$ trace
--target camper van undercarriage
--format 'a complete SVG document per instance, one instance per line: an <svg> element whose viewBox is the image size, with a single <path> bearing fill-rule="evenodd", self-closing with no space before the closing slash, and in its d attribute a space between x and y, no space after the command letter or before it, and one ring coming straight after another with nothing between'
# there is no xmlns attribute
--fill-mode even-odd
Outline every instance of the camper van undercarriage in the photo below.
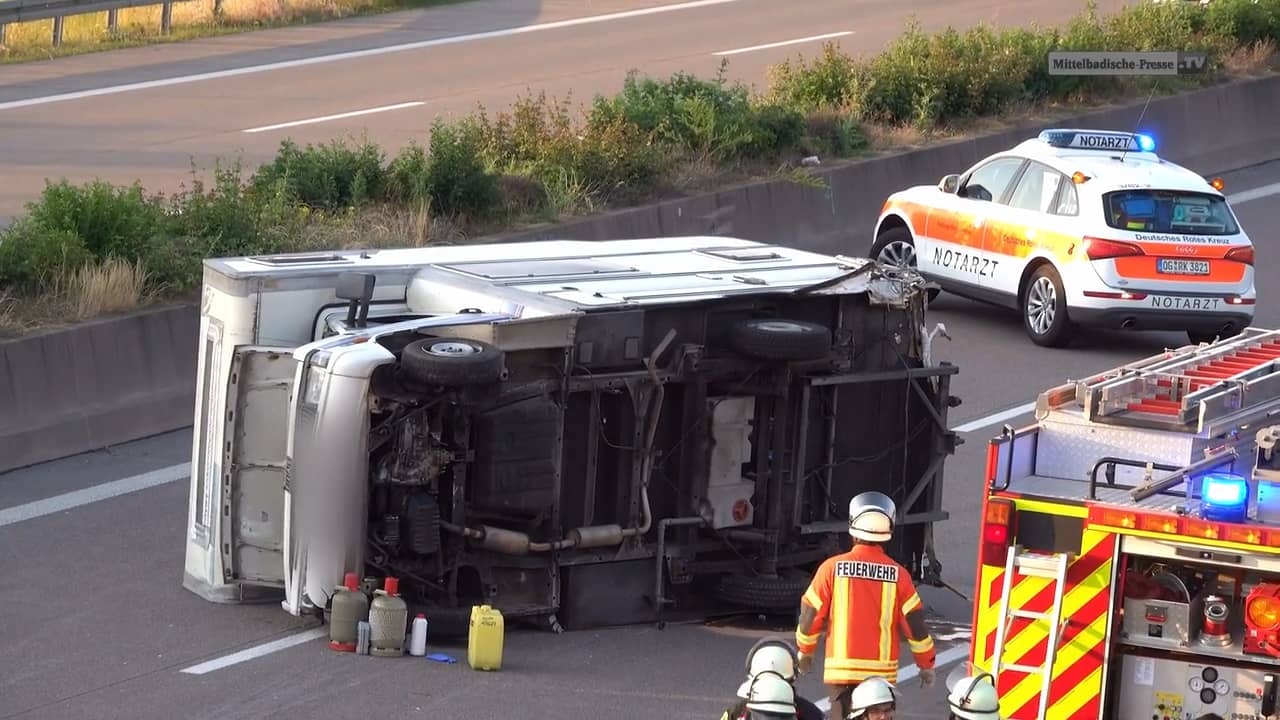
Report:
<svg viewBox="0 0 1280 720"><path fill-rule="evenodd" d="M878 488L896 498L908 513L893 550L918 577L937 576L937 563L926 550L929 523L941 519L939 469L953 442L945 430L950 368L910 368L909 314L888 318L846 295L794 302L738 302L709 307L591 313L578 320L574 348L503 351L481 340L404 333L380 339L400 359L372 376L366 576L396 576L407 601L434 612L486 602L512 617L547 618L574 627L642 621L661 615L663 609L793 611L816 563L840 548L847 502L856 492Z"/></svg>
<svg viewBox="0 0 1280 720"><path fill-rule="evenodd" d="M292 615L323 613L346 573L355 573L369 592L393 576L411 612L427 614L433 634L466 625L471 606L488 603L510 618L557 630L701 617L742 611L793 614L816 564L848 545L847 507L854 494L875 489L895 499L901 517L887 550L922 583L942 582L930 527L942 519L942 468L960 440L946 428L954 366L931 362L924 317L927 289L918 273L731 237L670 237L592 242L554 241L206 260L184 586L213 603L277 601Z"/></svg>

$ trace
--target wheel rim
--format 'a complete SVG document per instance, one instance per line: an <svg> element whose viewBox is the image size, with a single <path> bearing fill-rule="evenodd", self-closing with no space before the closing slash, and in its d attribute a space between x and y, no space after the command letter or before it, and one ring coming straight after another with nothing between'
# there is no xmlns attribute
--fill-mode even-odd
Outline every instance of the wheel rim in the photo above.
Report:
<svg viewBox="0 0 1280 720"><path fill-rule="evenodd" d="M478 352L477 348L470 344L462 342L443 342L436 343L428 347L427 354L439 357L454 357L464 355L470 355Z"/></svg>
<svg viewBox="0 0 1280 720"><path fill-rule="evenodd" d="M769 332L803 332L807 330L805 327L791 322L775 320L776 321L767 321L758 323L756 327Z"/></svg>
<svg viewBox="0 0 1280 720"><path fill-rule="evenodd" d="M1052 281L1047 277L1038 277L1027 292L1026 313L1028 321L1033 331L1038 335L1043 335L1053 326L1056 315L1056 289Z"/></svg>
<svg viewBox="0 0 1280 720"><path fill-rule="evenodd" d="M914 268L916 263L916 256L914 247L911 243L904 241L894 241L885 245L877 256L877 260L885 264L906 268Z"/></svg>

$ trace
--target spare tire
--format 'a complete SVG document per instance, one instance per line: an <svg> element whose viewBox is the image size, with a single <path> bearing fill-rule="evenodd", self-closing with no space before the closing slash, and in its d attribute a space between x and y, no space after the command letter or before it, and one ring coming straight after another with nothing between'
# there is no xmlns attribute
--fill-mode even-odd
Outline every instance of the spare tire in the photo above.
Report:
<svg viewBox="0 0 1280 720"><path fill-rule="evenodd" d="M793 361L822 359L830 350L832 345L832 333L828 328L817 324L780 318L763 318L738 321L731 329L730 340L733 350L758 359Z"/></svg>
<svg viewBox="0 0 1280 720"><path fill-rule="evenodd" d="M462 338L437 338L420 339L405 346L401 355L401 368L410 379L421 383L451 387L495 383L503 378L505 354L497 348L484 342Z"/></svg>
<svg viewBox="0 0 1280 720"><path fill-rule="evenodd" d="M716 589L716 595L725 602L755 611L794 612L799 610L801 600L809 585L809 579L801 576L763 576L727 575L722 578Z"/></svg>

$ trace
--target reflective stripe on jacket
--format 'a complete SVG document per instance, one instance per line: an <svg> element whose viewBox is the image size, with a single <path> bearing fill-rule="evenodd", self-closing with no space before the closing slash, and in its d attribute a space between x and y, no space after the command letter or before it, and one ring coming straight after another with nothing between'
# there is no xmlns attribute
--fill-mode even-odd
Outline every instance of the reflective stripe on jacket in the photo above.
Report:
<svg viewBox="0 0 1280 720"><path fill-rule="evenodd" d="M823 680L828 685L854 684L873 676L883 677L891 683L897 680L900 638L905 636L919 669L933 669L935 661L934 642L925 627L923 605L907 570L890 558L879 545L856 543L850 551L827 559L818 569L802 599L800 618L796 633L797 646L802 653L813 654L826 625L830 625L824 661Z"/></svg>

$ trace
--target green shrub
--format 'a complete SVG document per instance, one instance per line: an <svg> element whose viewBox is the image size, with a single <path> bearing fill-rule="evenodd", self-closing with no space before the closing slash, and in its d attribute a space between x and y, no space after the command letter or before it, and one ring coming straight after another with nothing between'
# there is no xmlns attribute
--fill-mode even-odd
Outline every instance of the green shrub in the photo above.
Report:
<svg viewBox="0 0 1280 720"><path fill-rule="evenodd" d="M325 144L300 148L290 140L284 140L272 162L259 168L253 179L254 190L262 192L279 180L296 201L313 209L334 212L361 205L382 195L384 182L383 153L377 145L365 140L353 148L342 141L335 140Z"/></svg>
<svg viewBox="0 0 1280 720"><path fill-rule="evenodd" d="M470 117L454 123L437 122L432 126L425 183L434 208L437 212L467 216L480 216L492 207L498 199L498 177L487 168L481 155L484 137L482 125Z"/></svg>
<svg viewBox="0 0 1280 720"><path fill-rule="evenodd" d="M658 141L676 149L723 162L739 160L749 156L772 155L794 147L802 137L804 115L794 108L783 104L753 102L749 89L741 84L728 85L724 77L724 63L714 80L704 80L683 72L677 72L664 81L629 73L619 94L611 98L597 97L588 122L590 127L604 126L622 119L653 135Z"/></svg>
<svg viewBox="0 0 1280 720"><path fill-rule="evenodd" d="M1204 8L1200 29L1216 35L1233 38L1244 46L1267 40L1276 41L1280 36L1280 3L1273 0L1215 0Z"/></svg>
<svg viewBox="0 0 1280 720"><path fill-rule="evenodd" d="M94 261L94 255L85 246L83 238L74 231L61 228L51 228L30 215L19 219L0 233L0 287L13 288L27 292L40 291L53 285L85 265Z"/></svg>
<svg viewBox="0 0 1280 720"><path fill-rule="evenodd" d="M137 259L152 236L163 230L166 212L159 198L147 196L139 185L117 186L98 180L77 186L63 180L56 183L47 183L39 199L28 205L28 217L43 228L62 233L72 233L80 238L85 247L99 262L113 256L131 260Z"/></svg>
<svg viewBox="0 0 1280 720"><path fill-rule="evenodd" d="M770 89L769 96L772 101L803 112L844 108L857 104L860 99L856 92L862 84L861 67L852 57L839 52L835 43L829 42L823 44L822 53L809 64L799 61L795 65L789 59L769 68L768 75Z"/></svg>

